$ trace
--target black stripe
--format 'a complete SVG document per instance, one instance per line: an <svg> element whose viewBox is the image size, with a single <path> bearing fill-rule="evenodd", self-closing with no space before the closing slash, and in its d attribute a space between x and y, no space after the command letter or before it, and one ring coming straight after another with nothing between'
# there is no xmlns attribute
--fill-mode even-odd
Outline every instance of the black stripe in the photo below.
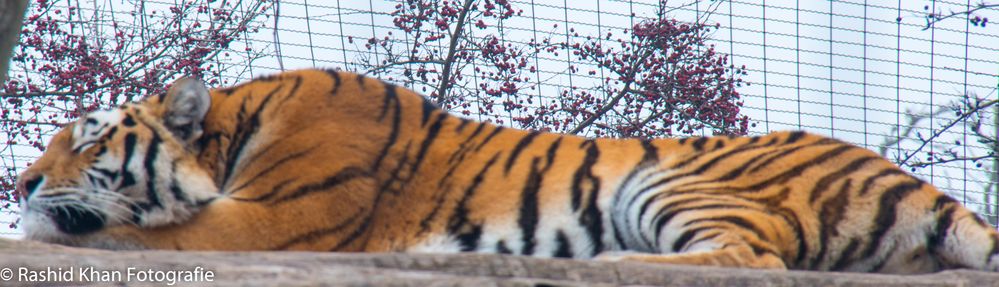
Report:
<svg viewBox="0 0 999 287"><path fill-rule="evenodd" d="M389 174L389 177L384 180L381 186L378 190L380 192L390 191L394 193L398 192L397 188L393 188L393 184L404 178L400 176L402 170L406 165L409 161L410 158L407 153L403 153L397 161L396 165ZM403 150L408 151L412 143L408 141Z"/></svg>
<svg viewBox="0 0 999 287"><path fill-rule="evenodd" d="M927 240L927 249L932 253L936 253L942 244L945 244L949 232L948 231L953 223L953 216L956 209L955 205L952 205L942 213L938 214L936 221L937 223L931 236Z"/></svg>
<svg viewBox="0 0 999 287"><path fill-rule="evenodd" d="M852 183L852 179L846 179L836 195L820 204L819 219L821 225L818 242L819 249L814 258L810 261L809 267L814 268L825 259L826 253L828 250L827 242L831 236L839 236L838 227L841 222L845 219L846 211L850 198L849 190ZM804 253L800 253L796 259L799 263L803 261L804 257Z"/></svg>
<svg viewBox="0 0 999 287"><path fill-rule="evenodd" d="M430 231L430 225L433 219L437 217L445 202L451 189L447 188L448 189L439 189L437 192L437 197L434 201L434 205L430 213L427 214L420 222L421 229L416 234L421 235L426 232ZM418 156L417 161L414 165L415 166L419 165L420 158ZM414 166L413 171L415 174L416 168ZM423 152L422 150L421 150L421 157ZM435 124L437 125L439 129L439 124ZM438 123L441 121L438 119Z"/></svg>
<svg viewBox="0 0 999 287"><path fill-rule="evenodd" d="M275 162L269 163L269 167L261 171L250 177L247 181L240 185L230 190L226 190L226 194L232 195L252 184L257 180L265 176L271 172L277 170L278 167L289 161L301 158L306 155L310 153L316 147L314 146L307 150L297 152L286 156Z"/></svg>
<svg viewBox="0 0 999 287"><path fill-rule="evenodd" d="M571 189L571 204L573 211L579 210L581 204L583 189L582 191L582 186L584 178L592 183L597 179L593 176L592 169L596 162L599 155L599 152L594 141L588 139L581 143L580 147L586 147L585 154L582 162L574 173Z"/></svg>
<svg viewBox="0 0 999 287"><path fill-rule="evenodd" d="M395 94L395 86L386 83L385 87L386 91L386 95L381 118L380 116L379 122L383 118L387 111L390 100L388 99L394 99L394 110L392 118L392 126L386 142L379 153L371 168L372 172L376 170L380 167L381 163L388 154L389 150L397 141L400 129L401 119L401 105Z"/></svg>
<svg viewBox="0 0 999 287"><path fill-rule="evenodd" d="M705 183L718 183L732 180L741 176L746 173L747 169L758 161L767 159L767 155L778 153L781 153L770 158L767 160L772 160L775 158L784 156L794 150L802 148L803 146L781 151L776 149L774 150L768 151L760 155L751 157L749 161L741 164L736 168L731 170L720 177L686 182L679 186L692 186ZM755 167L758 168L766 164L765 162ZM699 175L699 173L693 175Z"/></svg>
<svg viewBox="0 0 999 287"><path fill-rule="evenodd" d="M840 256L833 264L828 270L837 271L842 270L847 267L853 262L852 255L857 248L860 243L859 239L855 238L851 238L850 242L848 244L845 248L839 249L841 251Z"/></svg>
<svg viewBox="0 0 999 287"><path fill-rule="evenodd" d="M546 166L548 166L552 165L558 149L563 138L559 137L550 145L546 153Z"/></svg>
<svg viewBox="0 0 999 287"><path fill-rule="evenodd" d="M804 259L808 252L808 241L811 238L806 234L799 217L792 209L782 207L777 209L777 214L781 216L792 228L796 238L798 239L797 258L796 258L799 262Z"/></svg>
<svg viewBox="0 0 999 287"><path fill-rule="evenodd" d="M108 131L108 132L104 134L103 138L105 139L109 139L113 137L117 132L118 130L118 126L112 126Z"/></svg>
<svg viewBox="0 0 999 287"><path fill-rule="evenodd" d="M438 179L437 186L438 189L443 190L450 188L444 186L446 181L450 186L450 180L454 174L458 167L462 165L463 161L451 164L443 176Z"/></svg>
<svg viewBox="0 0 999 287"><path fill-rule="evenodd" d="M690 176L703 174L704 172L728 157L734 156L741 153L751 151L757 149L770 147L765 145L763 146L744 146L737 148L716 156L693 171L679 174L661 179L645 187L634 196L630 200L627 205L629 208L637 203L638 199L642 197L647 193L660 186L681 178ZM676 166L672 167L673 170L681 167L679 166L692 162L688 160L680 163ZM699 153L699 155L708 154L706 153Z"/></svg>
<svg viewBox="0 0 999 287"><path fill-rule="evenodd" d="M945 207L949 206L951 204L956 204L957 202L956 200L949 196L945 195L941 195L939 196L938 196L934 204L933 211L938 211Z"/></svg>
<svg viewBox="0 0 999 287"><path fill-rule="evenodd" d="M481 237L482 233L482 225L476 224L470 226L467 230L457 233L455 236L459 243L462 252L467 252L476 250L478 247L478 243Z"/></svg>
<svg viewBox="0 0 999 287"><path fill-rule="evenodd" d="M190 200L184 192L180 188L177 176L177 161L172 161L170 169L169 176L168 176L171 180L168 188L176 202L190 202Z"/></svg>
<svg viewBox="0 0 999 287"><path fill-rule="evenodd" d="M132 173L129 171L128 166L130 161L133 156L137 140L137 135L134 133L128 133L125 137L124 144L125 148L124 159L121 167L122 181L119 187L121 189L132 186L136 183L135 179Z"/></svg>
<svg viewBox="0 0 999 287"><path fill-rule="evenodd" d="M532 131L525 136L517 143L507 159L504 170L507 175L518 157L521 152L532 142L534 138L540 134L540 133L536 131Z"/></svg>
<svg viewBox="0 0 999 287"><path fill-rule="evenodd" d="M474 131L459 145L458 149L449 156L448 161L449 164L454 164L456 160L460 162L464 159L465 155L469 152L473 144L473 141L477 135L479 135L483 129L487 125L485 124L479 123ZM471 121L463 120L463 124Z"/></svg>
<svg viewBox="0 0 999 287"><path fill-rule="evenodd" d="M443 207L445 200L447 200L447 195L449 190L438 190L436 193L436 199L434 200L433 207L429 213L420 220L420 230L415 234L419 237L426 233L430 231L430 225L440 212Z"/></svg>
<svg viewBox="0 0 999 287"><path fill-rule="evenodd" d="M331 95L337 95L339 89L341 85L341 78L339 72L331 69L324 69L323 71L327 73L333 79L335 83L331 92Z"/></svg>
<svg viewBox="0 0 999 287"><path fill-rule="evenodd" d="M877 174L868 178L863 182L862 186L863 188L859 191L859 196L865 196L871 189L875 187L873 184L875 181L881 178L896 175L907 175L906 172L897 168L886 169L881 171Z"/></svg>
<svg viewBox="0 0 999 287"><path fill-rule="evenodd" d="M230 96L237 90L243 86L244 85L238 85L240 86L230 87L214 90L217 92L222 94L226 96ZM159 100L162 104L163 100L164 99L162 99L165 94L160 94L160 100Z"/></svg>
<svg viewBox="0 0 999 287"><path fill-rule="evenodd" d="M501 126L497 126L485 139L481 142L478 145L475 149L475 151L479 151L484 146L491 141L491 139L498 134L505 128Z"/></svg>
<svg viewBox="0 0 999 287"><path fill-rule="evenodd" d="M366 89L365 82L366 78L364 75L360 74L354 74L356 75L355 79L361 90L362 90Z"/></svg>
<svg viewBox="0 0 999 287"><path fill-rule="evenodd" d="M704 146L706 143L708 139L705 137L698 137L697 139L692 142L692 146L695 150L699 151L703 151Z"/></svg>
<svg viewBox="0 0 999 287"><path fill-rule="evenodd" d="M100 157L107 151L107 147L104 142L98 142L99 145L97 146L98 148L97 152L94 155L94 163L98 162Z"/></svg>
<svg viewBox="0 0 999 287"><path fill-rule="evenodd" d="M785 142L785 144L790 144L794 143L803 138L806 134L805 132L801 131L796 131L789 134L788 138Z"/></svg>
<svg viewBox="0 0 999 287"><path fill-rule="evenodd" d="M717 232L713 233L700 237L696 237L696 239L691 240L680 247L684 249L684 246L693 246L701 242L711 240L716 238L721 235L726 234L722 231Z"/></svg>
<svg viewBox="0 0 999 287"><path fill-rule="evenodd" d="M810 203L815 203L821 196L823 192L830 189L832 184L833 183L854 172L859 171L862 166L872 161L881 159L882 157L870 156L854 159L853 161L837 170L824 176L816 182L810 193Z"/></svg>
<svg viewBox="0 0 999 287"><path fill-rule="evenodd" d="M178 182L176 178L173 178L169 187L169 191L170 191L174 199L179 202L190 202L190 199L185 195L183 191L180 187Z"/></svg>
<svg viewBox="0 0 999 287"><path fill-rule="evenodd" d="M415 159L414 163L411 167L411 171L415 173L421 165L430 146L437 138L443 122L448 115L444 113L440 113L435 120L435 121L429 128L425 137L421 143L420 149Z"/></svg>
<svg viewBox="0 0 999 287"><path fill-rule="evenodd" d="M106 178L94 176L94 177L97 181L99 186L104 189L110 189L110 184L108 180Z"/></svg>
<svg viewBox="0 0 999 287"><path fill-rule="evenodd" d="M313 242L329 235L342 231L347 227L353 224L360 216L359 216L364 210L353 213L353 215L337 225L326 228L312 230L303 234L297 235L286 241L271 248L274 251L286 250L291 247L302 243Z"/></svg>
<svg viewBox="0 0 999 287"><path fill-rule="evenodd" d="M725 142L721 138L717 138L715 142L715 145L713 149L716 150L720 149L724 147L725 147Z"/></svg>
<svg viewBox="0 0 999 287"><path fill-rule="evenodd" d="M573 178L572 191L572 206L574 211L578 210L583 191L582 186L584 180L589 181L589 194L587 202L579 218L579 223L585 228L590 240L591 250L591 257L604 250L602 237L604 231L602 213L597 203L599 198L600 186L600 179L593 174L593 168L598 160L600 155L600 151L595 141L588 140L581 143L580 147L586 147L586 152L582 164L576 171Z"/></svg>
<svg viewBox="0 0 999 287"><path fill-rule="evenodd" d="M720 216L694 219L687 222L683 225L685 227L704 222L722 222L732 224L754 233L758 238L764 241L768 241L772 239L755 225L755 224L743 217L739 216L725 215L727 216ZM735 206L735 208L739 208L739 206Z"/></svg>
<svg viewBox="0 0 999 287"><path fill-rule="evenodd" d="M157 191L157 183L156 179L159 174L156 169L155 165L159 151L159 147L162 142L162 140L159 135L155 131L151 129L151 139L149 144L146 148L146 153L143 162L143 166L146 172L146 195L148 202L140 204L147 211L154 207L159 208L163 207L161 200Z"/></svg>
<svg viewBox="0 0 999 287"><path fill-rule="evenodd" d="M394 107L398 110L400 105L400 102L397 95L396 86L391 84L385 83L384 86L384 92L385 94L383 100L383 104L381 112L379 116L379 121L383 120L389 108L390 103L394 103Z"/></svg>
<svg viewBox="0 0 999 287"><path fill-rule="evenodd" d="M131 114L126 114L123 120L122 121L123 125L127 127L132 127L136 125L137 123Z"/></svg>
<svg viewBox="0 0 999 287"><path fill-rule="evenodd" d="M303 78L300 76L296 76L292 78L294 79L294 83L291 88L287 92L283 93L284 97L281 99L279 104L273 109L279 110L290 100L294 98L297 95L302 83L303 83Z"/></svg>
<svg viewBox="0 0 999 287"><path fill-rule="evenodd" d="M497 248L496 252L500 254L512 254L512 250L508 248L503 240L501 240L497 243L496 250Z"/></svg>
<svg viewBox="0 0 999 287"><path fill-rule="evenodd" d="M361 221L360 225L353 229L353 231L346 236L339 242L335 245L329 250L334 252L341 251L348 246L357 240L367 231L371 225L372 221L372 217L374 213L378 208L378 204L381 196L385 192L379 192L375 200L375 206L370 210L368 212L364 219Z"/></svg>
<svg viewBox="0 0 999 287"><path fill-rule="evenodd" d="M857 148L852 146L844 145L825 152L816 157L806 161L802 164L790 168L778 175L752 186L740 189L741 191L750 190L761 190L766 187L776 183L784 183L791 179L799 176L808 169L826 162L827 161L835 158L841 154ZM819 145L823 143L815 143Z"/></svg>
<svg viewBox="0 0 999 287"><path fill-rule="evenodd" d="M206 150L215 150L211 149L204 148L214 141L215 147L221 146L220 141L223 135L219 132L211 132L209 133L205 133L194 142L194 147L196 147L196 150L201 150L203 154ZM216 155L220 157L220 154Z"/></svg>
<svg viewBox="0 0 999 287"><path fill-rule="evenodd" d="M677 215L684 212L711 209L740 209L757 211L748 206L728 203L720 203L695 206L681 207L679 205L696 201L707 200L703 198L688 198L671 203L665 208L658 210L656 216L651 219L655 224L655 236L662 236L663 230L670 221ZM646 243L651 246L653 244L646 239ZM692 222L688 222L683 225L686 226Z"/></svg>
<svg viewBox="0 0 999 287"><path fill-rule="evenodd" d="M651 142L647 140L641 140L640 142L643 149L643 155L642 162L645 164L650 164L658 161L659 159L658 148L651 144Z"/></svg>
<svg viewBox="0 0 999 287"><path fill-rule="evenodd" d="M771 254L779 258L780 256L777 251L773 249L772 245L768 246L762 246L760 242L754 241L749 241L745 243L751 247L753 251L756 256L760 256L764 254Z"/></svg>
<svg viewBox="0 0 999 287"><path fill-rule="evenodd" d="M785 158L787 155L805 148L808 147L817 146L819 145L802 145L782 150L776 149L760 155L753 160L761 159L763 160L760 164L755 166L747 171L750 173L755 173L759 171L763 168L768 166L775 161L781 159Z"/></svg>
<svg viewBox="0 0 999 287"><path fill-rule="evenodd" d="M481 133L485 126L487 126L486 124L482 123L476 123L476 128L471 135L468 136L468 140L470 140L474 138L479 134ZM470 120L466 122L471 122Z"/></svg>
<svg viewBox="0 0 999 287"><path fill-rule="evenodd" d="M798 177L806 170L824 163L826 161L836 158L841 154L845 152L857 148L849 145L844 145L826 152L814 158L804 161L804 163L790 168L779 174L753 185L744 187L730 187L729 191L745 192L748 191L759 191L764 190L769 187L776 184L783 184L790 180ZM703 192L708 190L702 189L685 189L681 190L677 190L677 192Z"/></svg>
<svg viewBox="0 0 999 287"><path fill-rule="evenodd" d="M715 204L710 204L673 209L674 205L670 205L669 208L662 209L658 212L667 211L667 212L653 218L656 225L655 234L657 238L662 236L662 230L675 216L684 212L691 212L712 209L733 210L737 209L759 211L746 205L733 204L729 203L719 203ZM683 224L683 226L688 226L703 221L710 221L723 220L726 218L737 218L743 222L744 224L745 220L741 218L732 216L721 216L723 217L703 218L699 218L693 219Z"/></svg>
<svg viewBox="0 0 999 287"><path fill-rule="evenodd" d="M302 186L289 193L275 199L271 204L278 204L305 196L315 192L325 191L354 179L365 177L369 176L368 172L358 167L346 167L335 174L326 178L320 182ZM267 195L273 194L273 191Z"/></svg>
<svg viewBox="0 0 999 287"><path fill-rule="evenodd" d="M273 81L278 80L280 75L283 75L281 74L268 74L270 75L265 75L255 78L250 82L269 82Z"/></svg>
<svg viewBox="0 0 999 287"><path fill-rule="evenodd" d="M699 197L692 197L689 198L677 200L666 205L665 208L657 211L656 217L654 217L654 222L659 222L657 220L662 216L668 214L670 218L676 212L670 212L666 214L663 214L664 211L674 208L678 208L682 205L697 201L708 200L711 198ZM638 221L641 222L644 218L646 213L653 203L670 198L670 197L679 195L674 193L664 192L655 195L644 202L640 208ZM659 233L657 229L657 234Z"/></svg>
<svg viewBox="0 0 999 287"><path fill-rule="evenodd" d="M558 230L556 234L556 249L553 256L557 258L573 258L573 253L571 243L568 239L566 235L562 230Z"/></svg>
<svg viewBox="0 0 999 287"><path fill-rule="evenodd" d="M84 170L83 173L84 176L91 185L94 186L99 187L106 188L99 182L97 177L87 170Z"/></svg>
<svg viewBox="0 0 999 287"><path fill-rule="evenodd" d="M924 183L920 181L900 183L887 189L881 196L878 208L878 213L874 219L874 230L870 233L871 236L866 249L862 253L862 258L866 258L872 256L882 243L882 238L895 223L897 214L896 213L898 205L906 196L922 187Z"/></svg>
<svg viewBox="0 0 999 287"><path fill-rule="evenodd" d="M665 205L663 209L658 210L656 214L653 218L653 220L655 227L655 236L659 237L665 227L672 219L675 215L688 209L682 208L682 205L698 201L707 200L707 198L699 197L693 197L675 201ZM645 205L651 205L651 202L661 200L673 195L669 193L661 193L648 200ZM639 223L645 215L645 212L643 211L639 213ZM646 241L646 243L652 244L650 242Z"/></svg>
<svg viewBox="0 0 999 287"><path fill-rule="evenodd" d="M459 118L460 122L458 126L456 126L455 131L457 133L461 133L468 124L472 123L472 121L468 119L464 118Z"/></svg>
<svg viewBox="0 0 999 287"><path fill-rule="evenodd" d="M541 172L537 166L541 158L535 157L532 161L530 168L530 173L524 188L521 194L521 201L518 219L518 226L521 228L523 245L520 254L525 255L532 255L534 251L536 227L539 221L538 214L539 216L538 195L540 189L542 178Z"/></svg>
<svg viewBox="0 0 999 287"><path fill-rule="evenodd" d="M421 126L425 126L427 123L429 119L431 114L435 111L439 110L439 108L434 104L425 98L421 97L422 101L422 109Z"/></svg>
<svg viewBox="0 0 999 287"><path fill-rule="evenodd" d="M277 87L264 96L261 102L253 112L248 119L242 120L245 116L247 105L251 98L249 97L245 98L241 106L238 118L238 123L227 152L226 169L224 174L222 186L227 186L227 184L235 172L235 166L239 160L247 143L255 136L260 126L260 115L266 108L271 99L281 90L283 89L283 85Z"/></svg>
<svg viewBox="0 0 999 287"><path fill-rule="evenodd" d="M672 247L672 252L680 252L682 248L686 246L688 242L694 238L694 236L703 231L710 230L715 230L720 228L716 226L702 226L704 227L691 228L686 230L677 238Z"/></svg>
<svg viewBox="0 0 999 287"><path fill-rule="evenodd" d="M118 178L118 173L106 169L95 167L91 167L91 169L100 173L104 176L108 178L112 181L114 181Z"/></svg>
<svg viewBox="0 0 999 287"><path fill-rule="evenodd" d="M274 140L268 142L266 146L262 148L258 148L254 149L256 151L252 156L246 157L245 162L244 168L249 168L253 164L258 162L259 158L269 153L274 148L287 146L287 143L283 140L295 137L302 133L311 132L307 129L300 129L289 135L283 135L278 137ZM265 165L274 163L268 162L264 162ZM228 188L228 186L223 186L223 188Z"/></svg>

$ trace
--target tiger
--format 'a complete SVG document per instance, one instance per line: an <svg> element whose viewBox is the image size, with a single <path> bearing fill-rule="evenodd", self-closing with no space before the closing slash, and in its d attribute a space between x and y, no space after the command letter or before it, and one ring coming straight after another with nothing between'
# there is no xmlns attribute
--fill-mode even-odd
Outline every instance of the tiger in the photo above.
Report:
<svg viewBox="0 0 999 287"><path fill-rule="evenodd" d="M786 131L754 136L712 136L662 139L596 138L516 129L451 115L414 91L363 75L336 70L304 69L257 78L232 87L209 90L201 80L186 77L173 82L167 91L108 110L91 112L56 132L42 155L19 175L16 187L26 239L73 246L120 250L168 250L492 253L544 257L725 267L912 274L959 268L995 271L999 268L999 233L959 202L872 151L839 140L801 131Z"/></svg>

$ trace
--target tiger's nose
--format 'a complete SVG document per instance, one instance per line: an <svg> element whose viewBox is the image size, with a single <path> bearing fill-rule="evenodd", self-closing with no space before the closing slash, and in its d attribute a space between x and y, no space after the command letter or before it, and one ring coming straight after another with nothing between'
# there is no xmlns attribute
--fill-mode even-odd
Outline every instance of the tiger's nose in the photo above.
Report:
<svg viewBox="0 0 999 287"><path fill-rule="evenodd" d="M37 190L45 177L41 175L22 175L17 184L15 188L15 195L21 199L25 199Z"/></svg>

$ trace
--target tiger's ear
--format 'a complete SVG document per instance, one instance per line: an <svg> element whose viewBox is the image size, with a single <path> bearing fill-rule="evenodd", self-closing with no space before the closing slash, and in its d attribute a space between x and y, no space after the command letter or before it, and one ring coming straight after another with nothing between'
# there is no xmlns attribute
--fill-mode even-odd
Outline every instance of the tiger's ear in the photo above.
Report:
<svg viewBox="0 0 999 287"><path fill-rule="evenodd" d="M161 115L166 126L174 135L183 141L189 143L201 136L202 130L202 124L211 104L208 88L199 80L191 78L182 78L175 81L171 86L161 104L163 109Z"/></svg>

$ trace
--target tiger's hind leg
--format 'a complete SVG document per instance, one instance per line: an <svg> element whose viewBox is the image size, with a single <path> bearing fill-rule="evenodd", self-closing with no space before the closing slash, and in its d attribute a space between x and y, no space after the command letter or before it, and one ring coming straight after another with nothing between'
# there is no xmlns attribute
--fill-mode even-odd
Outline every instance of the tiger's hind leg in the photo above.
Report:
<svg viewBox="0 0 999 287"><path fill-rule="evenodd" d="M788 269L784 261L777 253L777 249L771 244L761 240L752 235L742 234L746 231L727 226L714 226L712 227L694 227L687 230L683 233L673 243L674 253L661 254L633 252L604 252L597 255L596 260L609 261L627 261L666 264L673 264L770 269Z"/></svg>

